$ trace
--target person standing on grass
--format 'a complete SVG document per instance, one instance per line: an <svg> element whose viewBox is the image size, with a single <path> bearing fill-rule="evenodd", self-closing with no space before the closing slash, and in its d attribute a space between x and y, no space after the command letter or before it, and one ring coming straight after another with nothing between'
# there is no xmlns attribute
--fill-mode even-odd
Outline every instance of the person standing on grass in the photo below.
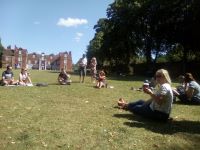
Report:
<svg viewBox="0 0 200 150"><path fill-rule="evenodd" d="M86 71L87 67L86 69L87 65L87 59L85 53L84 55L83 53L82 58L80 58L79 62L78 60L79 70L79 77L80 75L79 80L80 83L84 83L84 80L86 76L86 73L87 69Z"/></svg>
<svg viewBox="0 0 200 150"><path fill-rule="evenodd" d="M175 95L179 98L182 103L189 104L193 104L200 105L200 86L195 80L192 74L190 73L186 73L184 77L184 84L182 92L181 90L177 90L176 93L174 90Z"/></svg>
<svg viewBox="0 0 200 150"><path fill-rule="evenodd" d="M167 121L170 115L172 107L173 99L173 94L171 86L171 80L168 71L164 69L160 69L156 71L156 76L155 74L157 85L158 83L159 89L155 92L154 92L149 88L148 87L144 88L143 89L145 93L150 95L151 97L149 101L140 100L135 102L129 103L125 102L121 97L118 101L118 106L123 109L128 110L134 113L144 117L150 118L156 120L163 121Z"/></svg>
<svg viewBox="0 0 200 150"><path fill-rule="evenodd" d="M95 83L96 79L96 75L97 71L96 69L97 63L95 56L94 58L93 56L90 62L90 68L91 78L91 82Z"/></svg>

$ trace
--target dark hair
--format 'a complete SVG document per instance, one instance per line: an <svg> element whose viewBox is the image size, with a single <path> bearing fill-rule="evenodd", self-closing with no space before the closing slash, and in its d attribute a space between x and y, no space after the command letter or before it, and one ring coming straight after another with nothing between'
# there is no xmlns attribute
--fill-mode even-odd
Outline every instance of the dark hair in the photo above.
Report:
<svg viewBox="0 0 200 150"><path fill-rule="evenodd" d="M195 81L195 80L192 74L190 73L186 73L185 76L185 82Z"/></svg>
<svg viewBox="0 0 200 150"><path fill-rule="evenodd" d="M8 64L7 69L10 69L10 65L9 66Z"/></svg>

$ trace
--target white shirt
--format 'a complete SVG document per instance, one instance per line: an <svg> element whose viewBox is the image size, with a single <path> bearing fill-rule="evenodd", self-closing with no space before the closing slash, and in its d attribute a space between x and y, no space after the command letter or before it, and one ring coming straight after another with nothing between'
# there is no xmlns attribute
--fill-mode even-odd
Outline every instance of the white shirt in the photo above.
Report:
<svg viewBox="0 0 200 150"><path fill-rule="evenodd" d="M87 64L87 58L86 57L82 59L82 63L84 64L85 67Z"/></svg>
<svg viewBox="0 0 200 150"><path fill-rule="evenodd" d="M80 60L80 64L79 65L83 67L86 66L87 66L87 58L85 58L87 57L83 58Z"/></svg>
<svg viewBox="0 0 200 150"><path fill-rule="evenodd" d="M151 104L150 103L150 108L153 110L155 110L169 114L170 114L172 106L173 100L173 94L172 89L170 85L171 84L165 83L161 85L159 90L154 94L158 95L162 95L163 97L162 101L163 101L161 105L158 104L153 100Z"/></svg>
<svg viewBox="0 0 200 150"><path fill-rule="evenodd" d="M22 80L23 81L27 79L28 75L27 73L24 74L20 73L20 78L19 76L20 80Z"/></svg>

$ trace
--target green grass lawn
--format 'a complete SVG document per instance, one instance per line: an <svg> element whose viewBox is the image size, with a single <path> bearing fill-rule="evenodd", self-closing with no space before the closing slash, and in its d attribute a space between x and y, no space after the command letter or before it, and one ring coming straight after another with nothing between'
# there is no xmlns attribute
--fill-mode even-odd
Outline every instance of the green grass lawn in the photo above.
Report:
<svg viewBox="0 0 200 150"><path fill-rule="evenodd" d="M145 78L131 77L108 77L108 84L114 86L113 90L112 88L95 89L88 76L85 83L78 83L79 77L76 75L72 75L72 84L68 86L62 86L57 84L57 72L30 70L33 83L44 82L50 84L46 87L0 87L0 150L37 150L50 149L55 150L60 149L64 150L69 149L74 150L124 150L128 149L139 150L150 150L155 149L162 150L169 149L169 150L196 149L200 149L200 106L191 106L178 104L174 104L171 116L174 120L168 123L161 123L141 118L129 112L121 110L116 108L117 101L121 96L128 101L135 101L139 99L147 99L150 97L142 92L130 90L131 87L140 87ZM15 77L18 77L19 71L14 69Z"/></svg>

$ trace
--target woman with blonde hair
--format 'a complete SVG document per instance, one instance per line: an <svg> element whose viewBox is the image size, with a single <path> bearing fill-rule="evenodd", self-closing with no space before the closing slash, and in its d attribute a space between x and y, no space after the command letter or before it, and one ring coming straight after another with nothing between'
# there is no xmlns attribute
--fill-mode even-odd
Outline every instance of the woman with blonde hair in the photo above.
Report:
<svg viewBox="0 0 200 150"><path fill-rule="evenodd" d="M173 94L171 86L171 80L168 71L164 69L161 69L157 70L155 75L156 81L158 85L159 89L155 92L154 92L148 87L143 88L144 93L148 94L152 97L147 101L141 100L135 102L129 103L125 102L121 97L118 102L118 106L123 109L128 110L134 113L144 117L150 118L156 120L163 121L167 121L170 115L172 106L173 98Z"/></svg>
<svg viewBox="0 0 200 150"><path fill-rule="evenodd" d="M30 76L30 74L28 73L26 68L22 68L20 73L19 76L19 85L26 86L33 86L32 83Z"/></svg>

